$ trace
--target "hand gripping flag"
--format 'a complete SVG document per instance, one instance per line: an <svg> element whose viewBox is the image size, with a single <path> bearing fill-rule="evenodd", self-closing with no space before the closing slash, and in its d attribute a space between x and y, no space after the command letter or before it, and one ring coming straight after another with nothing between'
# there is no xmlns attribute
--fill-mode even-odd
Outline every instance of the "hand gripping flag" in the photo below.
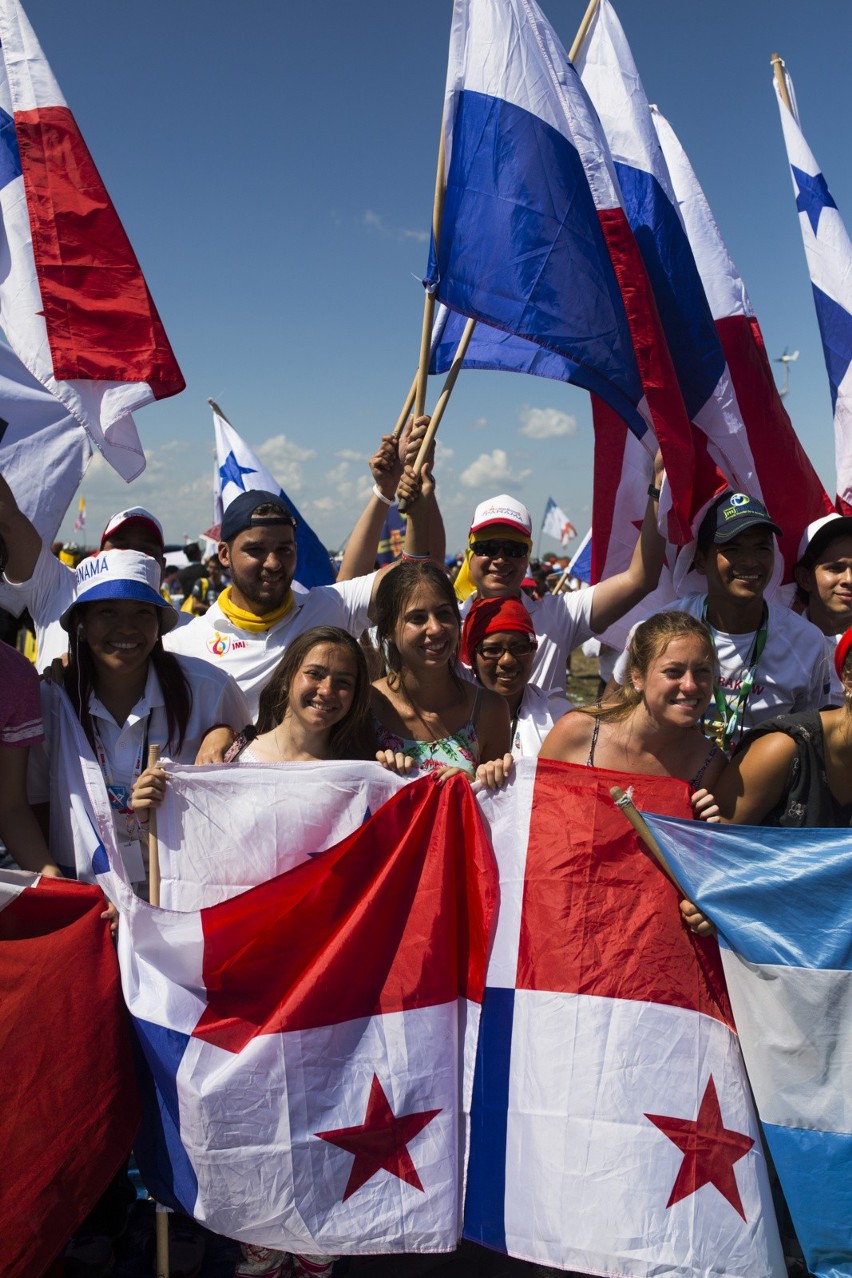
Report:
<svg viewBox="0 0 852 1278"><path fill-rule="evenodd" d="M223 510L243 491L258 489L278 494L298 521L295 533L297 549L297 579L306 588L332 583L335 579L328 552L310 526L306 523L291 499L247 444L231 425L215 403L211 403L213 412L217 459L217 469L214 481L214 523L221 524Z"/></svg>
<svg viewBox="0 0 852 1278"><path fill-rule="evenodd" d="M647 822L688 895L717 923L723 964L752 1088L765 1135L810 1272L821 1278L848 1278L852 1273L852 1036L852 848L849 830L790 829L709 825L646 815Z"/></svg>
<svg viewBox="0 0 852 1278"><path fill-rule="evenodd" d="M344 841L285 874L208 909L178 914L134 899L119 876L105 871L101 881L119 898L122 914L119 943L124 991L154 1081L137 1155L144 1181L158 1200L187 1211L216 1232L258 1244L313 1254L451 1250L460 1236L468 1109L480 1005L497 883L491 848L469 784L460 777L440 787L428 778L408 785ZM247 846L258 837L258 826L243 831ZM268 810L254 809L262 826Z"/></svg>
<svg viewBox="0 0 852 1278"><path fill-rule="evenodd" d="M775 383L760 327L744 283L730 257L698 179L671 125L654 105L650 110L684 226L729 369L761 491L769 495L771 515L785 532L777 547L784 563L783 581L791 581L802 535L808 524L835 509L796 434Z"/></svg>
<svg viewBox="0 0 852 1278"><path fill-rule="evenodd" d="M0 7L0 207L4 240L3 268L0 272L0 323L13 350L33 376L60 401L122 477L130 481L144 468L144 458L131 414L133 410L183 390L184 382L131 246L75 122L18 0L2 0Z"/></svg>
<svg viewBox="0 0 852 1278"><path fill-rule="evenodd" d="M521 760L509 788L480 796L500 869L501 897L482 1013L472 1116L465 1236L516 1256L585 1273L651 1278L664 1274L782 1278L785 1272L771 1202L767 1173L714 941L695 939L679 919L679 893L645 852L608 794L612 784L633 785L636 802L683 816L689 811L688 786L673 780L600 771L580 766Z"/></svg>
<svg viewBox="0 0 852 1278"><path fill-rule="evenodd" d="M785 104L776 78L774 83L791 174L829 382L834 417L838 507L844 515L852 513L852 325L852 243L825 179L801 131L793 83L782 63L780 68L791 106Z"/></svg>
<svg viewBox="0 0 852 1278"><path fill-rule="evenodd" d="M0 871L0 988L3 997L0 1024L0 1064L4 1081L4 1116L0 1131L0 1214L4 1278L30 1278L41 1274L93 1207L129 1153L140 1115L129 1028L122 1002L117 961L103 913L105 901L98 888L15 872Z"/></svg>
<svg viewBox="0 0 852 1278"><path fill-rule="evenodd" d="M645 424L662 447L675 503L669 525L675 542L687 541L694 461L688 420L679 394L645 270L623 211L611 159L591 104L558 39L533 0L456 0L451 37L444 120L447 173L445 202L437 252L433 243L427 286L452 311L538 345L574 366L566 378L598 395L646 443ZM505 362L482 362L479 366L527 368L506 355Z"/></svg>

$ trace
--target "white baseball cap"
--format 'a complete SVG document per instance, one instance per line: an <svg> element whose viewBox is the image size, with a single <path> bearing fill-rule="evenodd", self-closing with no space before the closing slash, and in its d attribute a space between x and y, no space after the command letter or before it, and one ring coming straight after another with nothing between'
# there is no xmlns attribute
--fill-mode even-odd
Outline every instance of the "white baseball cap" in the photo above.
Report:
<svg viewBox="0 0 852 1278"><path fill-rule="evenodd" d="M470 530L471 535L477 533L492 525L503 525L512 527L527 537L531 537L532 521L530 513L524 505L508 495L502 494L481 503L476 507Z"/></svg>
<svg viewBox="0 0 852 1278"><path fill-rule="evenodd" d="M118 512L110 517L103 531L100 544L102 548L105 541L124 524L130 522L139 522L147 524L156 535L161 545L164 546L164 533L161 525L154 515L145 509L137 506Z"/></svg>
<svg viewBox="0 0 852 1278"><path fill-rule="evenodd" d="M75 570L75 587L73 603L61 614L60 623L65 630L69 630L71 613L77 605L105 599L132 599L152 604L162 609L160 620L161 633L169 633L178 623L178 614L159 592L160 564L150 556L131 550L114 549L99 552L82 560Z"/></svg>
<svg viewBox="0 0 852 1278"><path fill-rule="evenodd" d="M852 517L841 515L835 511L810 523L804 531L799 545L797 562L800 562L809 551L814 560L835 537L852 534Z"/></svg>

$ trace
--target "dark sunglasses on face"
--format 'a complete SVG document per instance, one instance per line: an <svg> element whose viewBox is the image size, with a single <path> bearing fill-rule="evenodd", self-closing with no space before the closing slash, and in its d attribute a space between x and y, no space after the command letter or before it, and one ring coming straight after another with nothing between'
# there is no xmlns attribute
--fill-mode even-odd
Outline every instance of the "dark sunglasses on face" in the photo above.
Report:
<svg viewBox="0 0 852 1278"><path fill-rule="evenodd" d="M473 554L480 557L495 558L499 556L511 559L527 558L529 554L529 547L523 542L491 540L483 541L476 540L471 545L471 550Z"/></svg>

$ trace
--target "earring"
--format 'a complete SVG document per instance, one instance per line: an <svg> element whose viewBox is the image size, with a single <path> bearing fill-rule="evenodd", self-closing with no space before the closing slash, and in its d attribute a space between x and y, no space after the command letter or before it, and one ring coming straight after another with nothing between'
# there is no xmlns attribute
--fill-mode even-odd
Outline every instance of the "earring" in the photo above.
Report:
<svg viewBox="0 0 852 1278"><path fill-rule="evenodd" d="M76 636L78 643L85 643L85 631L84 627L82 623L77 626L76 632Z"/></svg>

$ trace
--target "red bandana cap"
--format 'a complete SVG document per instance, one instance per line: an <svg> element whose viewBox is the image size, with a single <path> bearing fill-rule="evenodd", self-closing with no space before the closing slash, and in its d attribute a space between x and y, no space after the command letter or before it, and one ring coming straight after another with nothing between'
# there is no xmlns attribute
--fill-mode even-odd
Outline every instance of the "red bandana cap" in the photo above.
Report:
<svg viewBox="0 0 852 1278"><path fill-rule="evenodd" d="M843 675L843 669L852 644L852 628L849 628L842 636L839 640L836 647L835 652L834 662L837 675L842 681Z"/></svg>
<svg viewBox="0 0 852 1278"><path fill-rule="evenodd" d="M480 643L489 634L513 631L527 634L533 639L532 648L538 647L535 632L530 615L523 603L516 597L509 598L477 599L470 609L464 622L461 639L461 661L472 668L474 655Z"/></svg>

